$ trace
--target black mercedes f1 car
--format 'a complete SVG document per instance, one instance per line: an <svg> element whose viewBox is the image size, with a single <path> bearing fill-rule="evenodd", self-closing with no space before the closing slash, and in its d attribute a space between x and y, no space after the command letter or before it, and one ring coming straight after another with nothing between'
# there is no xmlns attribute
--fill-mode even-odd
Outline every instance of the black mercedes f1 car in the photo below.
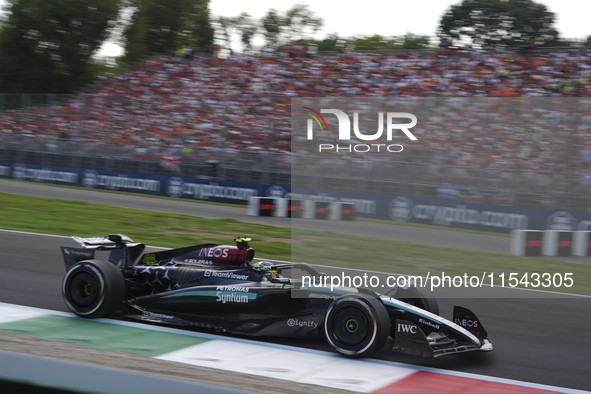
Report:
<svg viewBox="0 0 591 394"><path fill-rule="evenodd" d="M440 317L436 300L425 296L416 287L394 288L384 295L366 289L305 287L288 272L299 270L316 278L324 275L308 264L256 260L248 238L236 238L237 246L206 244L144 254L145 245L120 234L104 237L83 238L73 237L82 247L61 247L67 271L63 280L62 291L65 304L76 315L87 318L101 318L116 312L126 317L149 322L188 327L197 327L244 335L319 338L324 337L335 351L348 357L367 357L382 348L390 335L394 340L393 351L425 357L434 357L468 351L492 351L492 345L488 340L488 334L475 314L465 308L454 306L453 321ZM95 251L109 251L108 261L95 259Z"/></svg>

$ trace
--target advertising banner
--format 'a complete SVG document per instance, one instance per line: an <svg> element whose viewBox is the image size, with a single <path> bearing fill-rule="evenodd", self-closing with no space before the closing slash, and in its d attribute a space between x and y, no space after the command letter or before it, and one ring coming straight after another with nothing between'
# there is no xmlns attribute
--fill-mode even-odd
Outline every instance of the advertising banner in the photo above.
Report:
<svg viewBox="0 0 591 394"><path fill-rule="evenodd" d="M570 231L579 230L586 231L591 230L591 214L580 212L568 212L464 202L446 199L431 199L336 191L320 191L312 189L294 188L273 185L211 180L204 179L91 170L0 162L0 178L83 187L91 189L120 191L170 197L246 205L251 197L264 197L287 198L304 201L309 200L324 202L345 202L354 204L356 216L377 219L504 233L509 233L514 229L551 230Z"/></svg>

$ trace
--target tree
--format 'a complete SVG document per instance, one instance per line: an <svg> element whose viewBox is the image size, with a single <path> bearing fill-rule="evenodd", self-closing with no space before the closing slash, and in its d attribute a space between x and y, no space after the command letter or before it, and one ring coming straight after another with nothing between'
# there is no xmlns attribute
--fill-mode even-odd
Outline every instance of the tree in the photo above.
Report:
<svg viewBox="0 0 591 394"><path fill-rule="evenodd" d="M396 41L394 37L386 37L375 34L377 35L360 37L353 39L354 45L354 50L388 50L399 49L400 47Z"/></svg>
<svg viewBox="0 0 591 394"><path fill-rule="evenodd" d="M322 52L325 51L336 51L343 50L345 45L347 41L339 36L337 33L328 34L324 39L320 40L315 40L314 42L318 47L318 51Z"/></svg>
<svg viewBox="0 0 591 394"><path fill-rule="evenodd" d="M281 30L280 26L281 26L283 22L281 17L275 9L270 9L267 13L261 20L261 26L265 32L264 34L267 45L272 46L278 46L279 41L279 37Z"/></svg>
<svg viewBox="0 0 591 394"><path fill-rule="evenodd" d="M125 40L125 62L134 62L145 58L153 53L168 53L183 47L188 47L200 50L209 50L213 42L213 30L211 26L209 11L209 0L131 0L131 6L135 8L130 22L122 34Z"/></svg>
<svg viewBox="0 0 591 394"><path fill-rule="evenodd" d="M429 36L425 35L419 35L411 33L408 33L400 37L401 42L401 49L425 49L430 47L430 40Z"/></svg>
<svg viewBox="0 0 591 394"><path fill-rule="evenodd" d="M323 20L314 16L307 6L299 4L294 6L283 15L272 9L268 11L261 21L261 26L263 29L267 45L274 47L287 43L298 41L309 35L314 34L323 26Z"/></svg>
<svg viewBox="0 0 591 394"><path fill-rule="evenodd" d="M462 3L451 6L445 13L441 19L438 32L441 43L449 43L465 45L470 45L474 47L496 47L521 46L532 39L538 45L552 46L558 39L558 33L554 26L555 15L544 5L536 3L532 0L463 0Z"/></svg>
<svg viewBox="0 0 591 394"><path fill-rule="evenodd" d="M2 23L0 33L0 91L20 93L67 93L92 81L94 77L92 58L109 34L109 29L114 26L119 10L120 0L8 0L4 9L8 15Z"/></svg>
<svg viewBox="0 0 591 394"><path fill-rule="evenodd" d="M231 35L234 28L234 22L232 17L219 16L213 20L213 24L215 27L214 31L214 35L216 39L223 42L226 47L230 47L231 43Z"/></svg>
<svg viewBox="0 0 591 394"><path fill-rule="evenodd" d="M408 33L403 36L398 36L386 37L378 35L359 37L354 38L350 40L354 45L354 50L388 50L411 49L425 49L429 47L429 37L427 36L417 35L412 33Z"/></svg>
<svg viewBox="0 0 591 394"><path fill-rule="evenodd" d="M242 12L238 17L234 18L233 22L235 27L239 32L242 44L246 50L252 50L252 39L257 33L259 29L257 21L252 18L248 13Z"/></svg>

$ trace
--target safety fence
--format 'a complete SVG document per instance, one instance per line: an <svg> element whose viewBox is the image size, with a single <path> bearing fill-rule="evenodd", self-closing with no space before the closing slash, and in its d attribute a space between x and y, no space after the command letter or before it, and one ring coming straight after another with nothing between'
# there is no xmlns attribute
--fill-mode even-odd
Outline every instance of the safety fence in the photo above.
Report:
<svg viewBox="0 0 591 394"><path fill-rule="evenodd" d="M0 148L0 162L128 173L208 179L214 180L289 186L294 182L301 187L320 190L438 199L463 202L515 206L530 208L580 212L587 212L591 206L591 181L588 176L558 172L474 169L466 167L440 165L435 172L432 165L398 162L377 164L371 170L363 169L363 165L347 166L347 173L315 172L313 168L297 167L291 168L292 157L287 155L209 151L195 157L183 157L175 168L166 167L162 159L132 159L118 156L106 145L98 144L94 149L95 154L80 154L84 151L77 146L66 143L54 152L38 150Z"/></svg>

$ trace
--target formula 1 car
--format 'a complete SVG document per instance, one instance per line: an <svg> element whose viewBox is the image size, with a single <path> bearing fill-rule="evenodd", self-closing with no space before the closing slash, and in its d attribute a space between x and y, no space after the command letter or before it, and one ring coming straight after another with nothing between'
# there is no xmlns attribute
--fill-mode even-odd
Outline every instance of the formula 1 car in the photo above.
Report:
<svg viewBox="0 0 591 394"><path fill-rule="evenodd" d="M212 329L217 331L243 335L318 338L324 337L335 351L349 357L367 357L380 350L391 336L394 340L393 351L425 357L434 357L468 351L492 351L492 345L479 319L468 308L454 307L453 322L439 316L437 302L426 296L416 287L394 288L384 295L362 288L335 288L303 286L301 280L289 278L289 271L298 270L320 279L324 275L308 264L254 260L255 251L250 247L248 238L236 238L237 246L205 244L144 254L145 245L118 233L104 237L83 238L73 237L82 247L61 247L67 271L63 280L62 293L66 305L76 315L87 318L99 318L118 312L124 317L161 324ZM95 251L110 251L108 261L95 259Z"/></svg>

